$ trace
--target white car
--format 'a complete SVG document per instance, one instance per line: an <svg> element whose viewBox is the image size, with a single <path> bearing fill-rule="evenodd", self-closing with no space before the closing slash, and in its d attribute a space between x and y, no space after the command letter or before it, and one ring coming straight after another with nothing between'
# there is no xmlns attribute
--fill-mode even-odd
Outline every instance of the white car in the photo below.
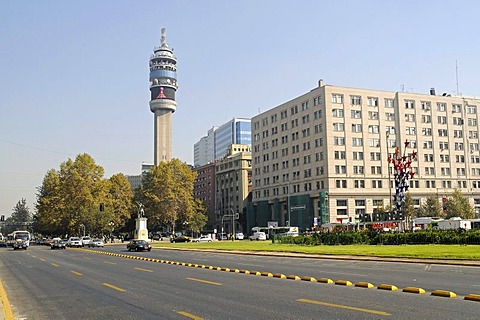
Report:
<svg viewBox="0 0 480 320"><path fill-rule="evenodd" d="M195 238L190 241L194 242L212 242L213 239L212 238L210 235L202 235L198 238Z"/></svg>
<svg viewBox="0 0 480 320"><path fill-rule="evenodd" d="M102 240L98 238L96 238L92 239L88 244L88 247L104 247L104 242Z"/></svg>
<svg viewBox="0 0 480 320"><path fill-rule="evenodd" d="M84 236L81 238L82 246L88 246L90 243L92 239L90 239L92 238L88 236Z"/></svg>
<svg viewBox="0 0 480 320"><path fill-rule="evenodd" d="M82 242L80 238L78 237L70 237L67 242L67 246L70 247L82 247Z"/></svg>
<svg viewBox="0 0 480 320"><path fill-rule="evenodd" d="M248 238L252 241L253 240L267 240L267 238L265 232L255 232Z"/></svg>
<svg viewBox="0 0 480 320"><path fill-rule="evenodd" d="M239 240L244 240L244 234L241 232L239 232L235 234L236 239Z"/></svg>

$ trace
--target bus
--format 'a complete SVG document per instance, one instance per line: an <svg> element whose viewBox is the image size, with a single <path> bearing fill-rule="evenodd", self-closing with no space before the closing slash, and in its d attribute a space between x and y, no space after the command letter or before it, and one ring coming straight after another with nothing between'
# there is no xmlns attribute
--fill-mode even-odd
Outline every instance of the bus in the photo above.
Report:
<svg viewBox="0 0 480 320"><path fill-rule="evenodd" d="M15 241L17 240L21 240L25 241L27 247L28 247L31 239L31 236L29 231L19 230L17 231L15 231L12 233L14 242Z"/></svg>

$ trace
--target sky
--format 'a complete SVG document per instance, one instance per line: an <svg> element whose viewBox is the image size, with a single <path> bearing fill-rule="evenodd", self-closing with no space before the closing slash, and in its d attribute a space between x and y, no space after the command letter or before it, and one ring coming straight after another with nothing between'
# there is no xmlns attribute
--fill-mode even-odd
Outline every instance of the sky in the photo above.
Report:
<svg viewBox="0 0 480 320"><path fill-rule="evenodd" d="M161 28L166 27L167 42L177 57L178 74L177 109L173 116L172 156L193 165L193 145L213 127L221 125L235 117L249 118L275 107L317 87L319 78L328 84L347 87L427 93L432 86L439 93L457 93L469 96L480 96L480 49L478 17L480 1L414 0L391 1L321 0L244 0L240 1L184 0L168 1L84 0L80 1L48 0L0 1L0 214L9 216L17 202L25 198L30 209L34 213L37 190L49 169L59 170L61 163L87 152L105 169L105 179L117 173L140 175L142 162L153 163L153 115L149 109L149 59L154 47L160 45Z"/></svg>

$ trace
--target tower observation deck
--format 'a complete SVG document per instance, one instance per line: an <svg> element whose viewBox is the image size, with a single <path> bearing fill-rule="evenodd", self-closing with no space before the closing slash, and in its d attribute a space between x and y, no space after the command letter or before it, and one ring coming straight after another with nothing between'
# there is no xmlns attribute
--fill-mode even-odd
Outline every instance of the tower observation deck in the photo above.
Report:
<svg viewBox="0 0 480 320"><path fill-rule="evenodd" d="M161 43L160 47L155 47L149 63L150 71L150 88L151 98L149 103L150 109L154 114L154 164L157 165L163 161L170 161L172 157L171 151L172 149L172 114L176 109L175 93L178 87L177 80L177 61L172 48L170 48L166 42L166 31L164 27L161 30Z"/></svg>

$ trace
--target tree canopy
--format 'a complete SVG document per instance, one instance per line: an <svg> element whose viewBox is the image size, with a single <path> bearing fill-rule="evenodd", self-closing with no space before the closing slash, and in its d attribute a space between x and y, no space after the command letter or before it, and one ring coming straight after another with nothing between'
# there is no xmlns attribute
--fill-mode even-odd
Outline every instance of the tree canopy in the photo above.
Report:
<svg viewBox="0 0 480 320"><path fill-rule="evenodd" d="M473 219L475 215L474 207L470 204L468 199L462 194L460 190L455 189L451 196L447 198L445 205L446 211L447 211L446 216L447 219L454 217L459 217L463 219Z"/></svg>
<svg viewBox="0 0 480 320"><path fill-rule="evenodd" d="M80 234L83 228L87 233L97 234L111 229L112 222L119 227L123 225L130 214L132 196L129 183L121 173L108 179L103 179L104 169L95 163L94 159L89 154L79 154L74 161L69 159L61 164L59 170L50 169L43 180L42 185L38 188L36 208L37 210L36 223L41 232L48 234L67 235Z"/></svg>
<svg viewBox="0 0 480 320"><path fill-rule="evenodd" d="M149 225L155 228L171 224L174 230L176 223L183 224L189 222L192 218L195 212L195 205L193 195L193 183L196 175L187 164L177 159L173 159L167 162L162 162L143 175L142 182L142 186L135 195L135 201L144 205L146 218L149 218Z"/></svg>

